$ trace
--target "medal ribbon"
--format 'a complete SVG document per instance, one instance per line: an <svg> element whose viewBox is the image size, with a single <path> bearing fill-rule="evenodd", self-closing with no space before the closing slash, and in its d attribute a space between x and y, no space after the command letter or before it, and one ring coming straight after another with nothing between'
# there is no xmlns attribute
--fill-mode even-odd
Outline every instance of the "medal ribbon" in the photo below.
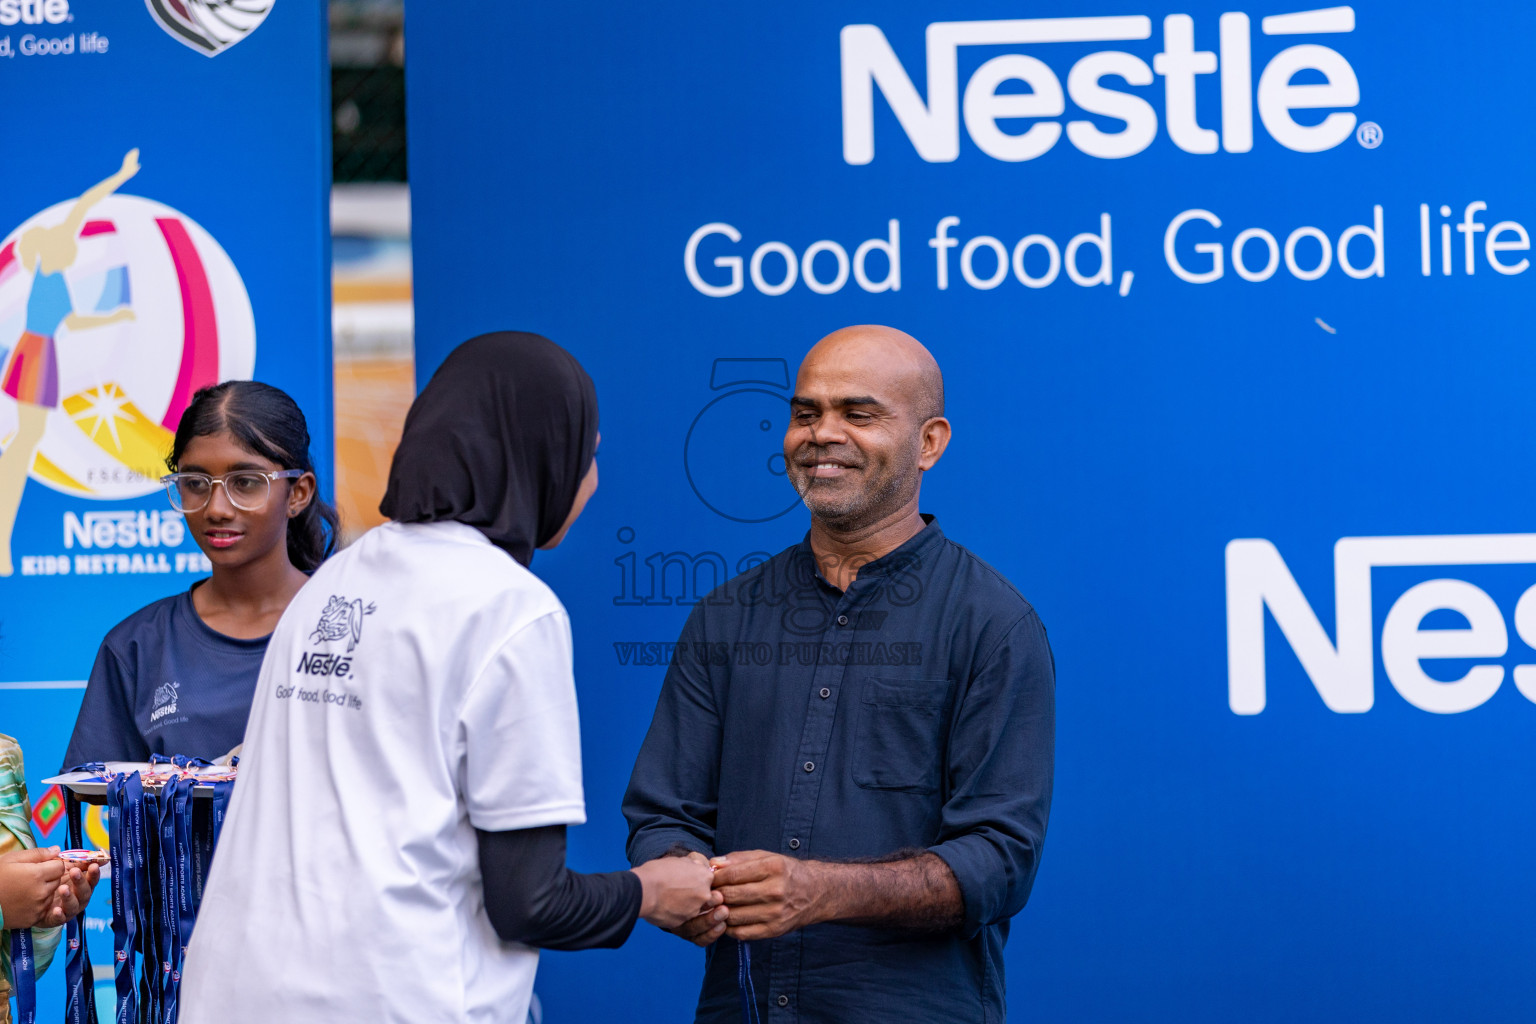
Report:
<svg viewBox="0 0 1536 1024"><path fill-rule="evenodd" d="M755 990L751 974L751 959L750 944L738 941L738 985L740 992L743 1024L761 1024L756 1003Z"/></svg>
<svg viewBox="0 0 1536 1024"><path fill-rule="evenodd" d="M94 975L83 927L85 911L83 906L79 914L69 920L66 926L67 955L66 960L66 1024L97 1024L94 985ZM71 849L80 849L83 844L81 813L79 799L72 790L65 790L68 838Z"/></svg>
<svg viewBox="0 0 1536 1024"><path fill-rule="evenodd" d="M136 802L130 794L143 788L138 773L127 776L115 776L108 783L107 796L109 835L109 853L112 878L113 922L116 1000L115 1024L138 1024L138 1003L135 979L138 909L135 830Z"/></svg>
<svg viewBox="0 0 1536 1024"><path fill-rule="evenodd" d="M135 903L133 909L137 939L137 951L142 957L137 982L138 1024L148 1024L156 1019L153 984L159 973L150 967L157 962L155 951L153 857L153 842L156 830L153 794L143 785L142 778L137 778L138 788L130 791L133 835L132 842Z"/></svg>
<svg viewBox="0 0 1536 1024"><path fill-rule="evenodd" d="M160 997L158 1021L162 1024L173 1024L176 1016L180 945L179 930L179 873L176 861L176 799L184 784L191 786L190 781L173 775L162 787L159 796L158 833L158 912L156 916L160 963Z"/></svg>
<svg viewBox="0 0 1536 1024"><path fill-rule="evenodd" d="M12 970L17 1011L16 1024L36 1024L36 984L32 934L30 929L17 928L11 930L11 944Z"/></svg>
<svg viewBox="0 0 1536 1024"><path fill-rule="evenodd" d="M215 781L210 784L213 791L210 836L208 847L210 863L213 849L216 845L226 816L229 802L232 793L233 781Z"/></svg>
<svg viewBox="0 0 1536 1024"><path fill-rule="evenodd" d="M195 868L195 850L193 839L195 812L194 792L196 785L195 780L183 779L175 798L175 857L178 901L176 909L177 931L180 955L184 957L186 944L189 939L195 918L199 885ZM175 970L180 971L180 961Z"/></svg>

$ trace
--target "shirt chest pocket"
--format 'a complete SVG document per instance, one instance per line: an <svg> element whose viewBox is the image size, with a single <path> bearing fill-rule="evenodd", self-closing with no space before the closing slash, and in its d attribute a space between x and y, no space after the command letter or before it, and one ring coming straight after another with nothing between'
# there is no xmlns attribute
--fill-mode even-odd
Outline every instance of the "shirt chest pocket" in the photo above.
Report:
<svg viewBox="0 0 1536 1024"><path fill-rule="evenodd" d="M948 679L895 679L880 677L866 681L858 711L853 760L853 781L862 788L921 793L937 792L941 778L952 688Z"/></svg>

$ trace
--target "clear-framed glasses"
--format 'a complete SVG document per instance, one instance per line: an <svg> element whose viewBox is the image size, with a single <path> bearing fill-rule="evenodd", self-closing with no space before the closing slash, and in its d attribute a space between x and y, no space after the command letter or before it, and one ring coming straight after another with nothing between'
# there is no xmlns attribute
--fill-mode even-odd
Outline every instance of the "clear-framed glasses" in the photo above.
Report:
<svg viewBox="0 0 1536 1024"><path fill-rule="evenodd" d="M231 504L239 510L250 512L261 511L270 496L271 481L278 479L295 479L303 476L306 471L297 469L274 471L244 470L227 473L220 477L198 472L177 472L162 477L172 507L180 513L195 513L206 507L211 498L215 485L222 485Z"/></svg>

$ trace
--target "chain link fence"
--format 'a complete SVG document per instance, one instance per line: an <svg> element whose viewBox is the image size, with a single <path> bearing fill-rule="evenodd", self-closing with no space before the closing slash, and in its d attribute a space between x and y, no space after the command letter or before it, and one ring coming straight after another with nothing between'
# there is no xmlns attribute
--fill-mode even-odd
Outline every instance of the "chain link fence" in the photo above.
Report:
<svg viewBox="0 0 1536 1024"><path fill-rule="evenodd" d="M403 17L401 0L335 0L330 8L333 151L333 180L337 183L368 182L403 182L407 180Z"/></svg>

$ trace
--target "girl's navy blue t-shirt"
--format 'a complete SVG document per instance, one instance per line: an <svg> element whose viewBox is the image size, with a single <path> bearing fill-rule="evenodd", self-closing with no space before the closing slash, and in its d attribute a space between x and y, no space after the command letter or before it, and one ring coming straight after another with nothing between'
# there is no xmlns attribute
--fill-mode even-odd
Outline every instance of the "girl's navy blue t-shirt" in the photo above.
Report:
<svg viewBox="0 0 1536 1024"><path fill-rule="evenodd" d="M238 639L214 631L197 615L190 590L151 604L129 616L108 633L98 653L65 758L64 769L95 761L145 761L153 753L213 759L224 755L241 743L268 638Z"/></svg>

